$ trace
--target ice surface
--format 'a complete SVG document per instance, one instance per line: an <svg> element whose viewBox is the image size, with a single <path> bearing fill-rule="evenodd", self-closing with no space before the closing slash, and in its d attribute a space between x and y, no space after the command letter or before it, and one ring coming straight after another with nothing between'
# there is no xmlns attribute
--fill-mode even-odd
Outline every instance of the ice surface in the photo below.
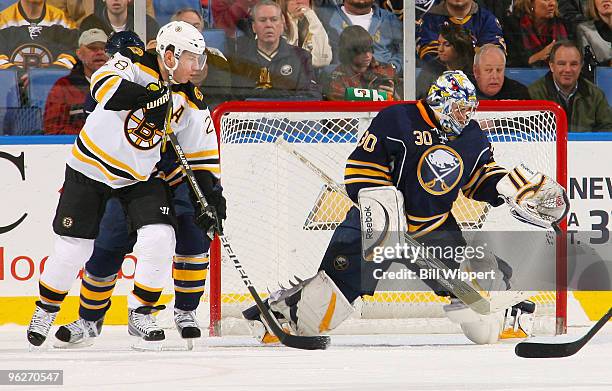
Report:
<svg viewBox="0 0 612 391"><path fill-rule="evenodd" d="M283 347L259 346L249 337L204 338L199 340L194 351L180 351L185 346L174 329L166 330L165 352L135 352L130 347L133 339L127 335L126 326L106 326L94 346L77 350L61 350L50 348L44 351L28 352L24 327L0 326L0 369L64 369L64 390L130 390L135 391L166 390L405 390L612 390L612 325L608 325L586 346L574 356L561 359L520 359L513 354L514 344L475 346L461 335L405 335L333 336L331 347L325 351L301 351ZM586 327L570 330L576 338L586 332ZM17 390L38 389L42 387L17 386ZM0 390L11 389L0 385Z"/></svg>

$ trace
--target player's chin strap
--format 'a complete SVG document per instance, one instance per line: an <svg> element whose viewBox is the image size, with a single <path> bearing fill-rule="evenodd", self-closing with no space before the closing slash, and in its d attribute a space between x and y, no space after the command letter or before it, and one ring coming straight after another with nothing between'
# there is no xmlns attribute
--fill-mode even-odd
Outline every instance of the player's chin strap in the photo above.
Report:
<svg viewBox="0 0 612 391"><path fill-rule="evenodd" d="M500 180L496 186L499 194L509 206L511 215L520 221L543 228L553 228L556 232L560 232L558 225L566 216L569 211L569 200L564 188L551 178L544 174L531 169L525 163L521 163Z"/></svg>

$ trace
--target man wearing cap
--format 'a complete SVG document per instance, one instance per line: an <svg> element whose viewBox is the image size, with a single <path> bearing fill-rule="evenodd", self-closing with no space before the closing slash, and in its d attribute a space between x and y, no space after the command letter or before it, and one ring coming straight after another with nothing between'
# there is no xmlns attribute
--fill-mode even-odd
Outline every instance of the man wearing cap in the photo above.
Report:
<svg viewBox="0 0 612 391"><path fill-rule="evenodd" d="M78 134L85 121L83 106L89 92L90 80L91 75L101 67L108 59L105 50L105 45L108 38L104 31L95 28L83 31L78 41L79 47L76 51L78 61L72 70L70 74L57 80L49 93L45 108L44 119L44 134Z"/></svg>

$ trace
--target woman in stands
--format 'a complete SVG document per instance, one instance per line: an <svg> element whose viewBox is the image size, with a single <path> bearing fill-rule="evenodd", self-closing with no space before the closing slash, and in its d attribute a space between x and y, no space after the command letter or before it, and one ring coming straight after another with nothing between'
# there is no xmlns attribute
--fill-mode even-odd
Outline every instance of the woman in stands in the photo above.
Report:
<svg viewBox="0 0 612 391"><path fill-rule="evenodd" d="M577 37L578 43L584 53L585 47L589 46L599 66L612 66L612 0L587 0L587 11L588 21L580 24L577 29Z"/></svg>
<svg viewBox="0 0 612 391"><path fill-rule="evenodd" d="M285 31L287 43L300 47L310 52L312 56L312 63L313 67L318 68L326 66L330 64L332 59L332 50L328 38L327 32L313 9L312 0L279 0L286 24Z"/></svg>
<svg viewBox="0 0 612 391"><path fill-rule="evenodd" d="M468 31L463 29L457 25L446 25L441 28L439 38L438 55L435 59L424 64L421 72L418 76L416 82L416 98L421 99L425 98L431 85L444 71L453 70L461 70L467 75L472 74L472 66L475 53L472 38Z"/></svg>
<svg viewBox="0 0 612 391"><path fill-rule="evenodd" d="M508 47L507 65L513 67L547 67L550 51L555 42L563 40L572 39L571 33L572 29L568 28L567 22L559 16L557 0L516 0L513 9L513 15L507 18L504 25L504 33Z"/></svg>

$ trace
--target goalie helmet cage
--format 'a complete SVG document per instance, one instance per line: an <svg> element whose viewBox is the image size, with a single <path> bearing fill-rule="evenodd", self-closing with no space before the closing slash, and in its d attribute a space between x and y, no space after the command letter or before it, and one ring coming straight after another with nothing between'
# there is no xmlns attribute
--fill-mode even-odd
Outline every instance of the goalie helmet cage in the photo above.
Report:
<svg viewBox="0 0 612 391"><path fill-rule="evenodd" d="M346 159L377 112L390 105L410 102L230 102L217 106L212 115L219 138L222 179L228 212L225 230L251 279L259 292L275 291L281 285L287 286L294 275L303 279L315 274L333 230L342 220L349 204L338 193L331 190L301 162L273 144L276 138L282 136L296 149L341 184ZM555 178L563 187L567 188L567 122L565 113L560 106L548 101L481 101L476 118L494 146L496 162L508 168L522 161ZM338 327L337 333L363 333L460 332L457 326L448 325L441 308L445 302L422 285L403 292L378 292L360 302L362 318L345 323L359 326ZM217 238L211 246L209 284L210 318L210 336L249 333L243 321L239 321L240 311L253 303L232 266L223 260ZM567 326L567 293L566 220L560 224L561 232L555 239L554 289L534 293L533 299L537 302L536 325L544 333L564 334ZM505 230L525 226L511 218L507 208L501 214L486 204L460 197L453 207L453 213L465 233L483 228ZM388 326L388 320L397 321L398 325Z"/></svg>

